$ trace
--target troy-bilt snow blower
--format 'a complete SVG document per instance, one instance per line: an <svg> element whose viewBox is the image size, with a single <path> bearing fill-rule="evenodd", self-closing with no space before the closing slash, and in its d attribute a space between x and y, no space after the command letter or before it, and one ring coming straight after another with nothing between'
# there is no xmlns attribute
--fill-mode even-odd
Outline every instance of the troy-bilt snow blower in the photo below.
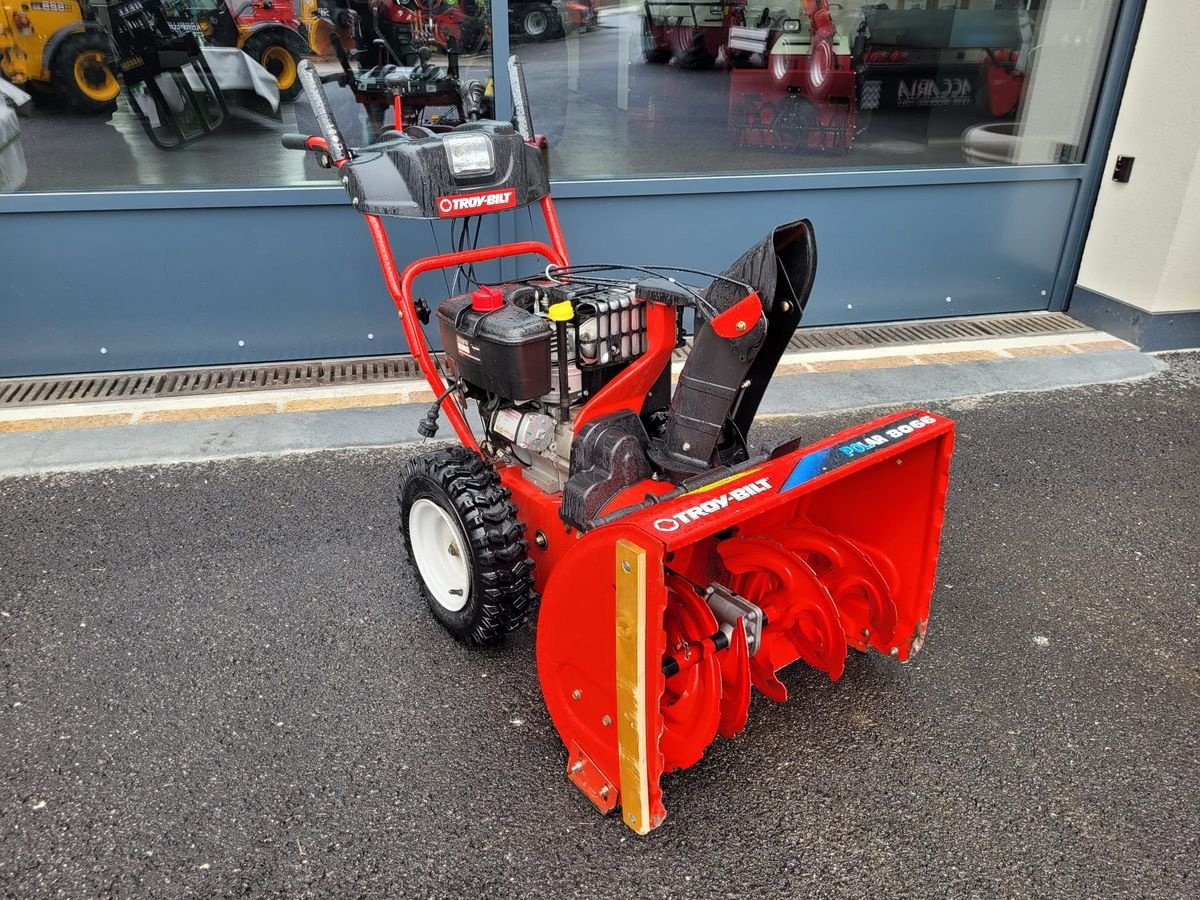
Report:
<svg viewBox="0 0 1200 900"><path fill-rule="evenodd" d="M431 437L443 412L462 446L425 453L406 463L400 482L401 528L434 616L468 646L492 644L537 611L537 668L547 707L568 751L568 777L605 813L620 805L625 823L644 834L664 820L660 776L695 763L718 734L731 738L745 727L752 686L778 702L788 695L776 672L799 659L838 679L849 647L907 659L922 646L933 583L953 436L951 421L918 410L876 419L804 447L797 440L754 454L745 440L765 388L801 317L815 274L813 227L805 220L777 228L701 290L656 267L570 264L558 225L542 155L535 145L520 64L512 59L515 122L476 121L440 135L414 126L363 149L346 148L311 63L301 62L301 75L322 134L284 137L285 146L308 149L338 172L354 206L364 214L412 352L438 398L419 431ZM459 248L397 269L380 216L450 220ZM550 239L467 249L469 218L537 203ZM422 273L456 268L475 290L444 300L435 311L452 379L444 383L421 330L431 311L413 297L413 280ZM489 285L475 282L474 264L524 255L542 257L546 267L536 275ZM696 313L693 347L672 390L671 359L686 309ZM474 431L466 418L472 404L479 417Z"/></svg>

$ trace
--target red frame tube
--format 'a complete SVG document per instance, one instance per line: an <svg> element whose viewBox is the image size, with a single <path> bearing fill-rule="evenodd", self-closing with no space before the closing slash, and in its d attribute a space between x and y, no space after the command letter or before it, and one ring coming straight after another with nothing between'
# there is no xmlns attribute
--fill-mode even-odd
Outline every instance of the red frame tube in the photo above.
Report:
<svg viewBox="0 0 1200 900"><path fill-rule="evenodd" d="M411 351L431 388L438 397L448 390L436 367L417 316L411 293L414 280L423 273L475 263L523 255L539 255L555 265L567 265L569 259L551 197L545 196L540 204L551 241L550 245L537 241L528 241L442 254L416 260L399 273L384 224L378 215L365 214L387 287L399 312L402 326ZM466 420L464 410L454 397L449 396L443 404L446 415L460 441L467 447L479 451L479 446Z"/></svg>

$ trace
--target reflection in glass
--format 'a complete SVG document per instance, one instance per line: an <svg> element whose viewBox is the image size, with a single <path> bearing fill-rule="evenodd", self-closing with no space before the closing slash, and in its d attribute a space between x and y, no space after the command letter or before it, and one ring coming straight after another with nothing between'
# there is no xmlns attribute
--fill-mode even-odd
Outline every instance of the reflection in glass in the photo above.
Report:
<svg viewBox="0 0 1200 900"><path fill-rule="evenodd" d="M33 93L38 114L22 119L22 138L29 171L20 186L11 178L5 189L35 191L153 187L274 186L326 181L329 175L278 146L281 131L306 131L312 117L297 77L299 59L316 58L343 122L359 124L356 139L363 144L398 124L441 128L491 113L490 10L486 3L419 0L122 0L88 3L79 0L34 0L21 6L0 5L0 70L10 86L19 85Z"/></svg>
<svg viewBox="0 0 1200 900"><path fill-rule="evenodd" d="M522 47L532 94L549 138L556 177L580 178L799 170L821 167L1075 162L1081 160L1115 17L1117 0L789 0L774 4L685 0L627 0L601 9L593 34L567 33L563 40Z"/></svg>
<svg viewBox="0 0 1200 900"><path fill-rule="evenodd" d="M577 179L812 170L819 167L991 165L1079 162L1085 148L1119 0L726 0L510 0L508 22L514 50L521 55L556 178ZM314 58L349 138L360 146L397 127L445 128L492 112L491 0L132 0L90 4L79 0L30 0L0 6L0 70L8 82L34 95L38 115L21 118L27 191L168 187L275 186L325 182L331 175L279 147L280 132L311 132L312 116L295 76L300 58ZM154 52L138 53L118 32L134 14L113 14L137 6L161 10Z"/></svg>

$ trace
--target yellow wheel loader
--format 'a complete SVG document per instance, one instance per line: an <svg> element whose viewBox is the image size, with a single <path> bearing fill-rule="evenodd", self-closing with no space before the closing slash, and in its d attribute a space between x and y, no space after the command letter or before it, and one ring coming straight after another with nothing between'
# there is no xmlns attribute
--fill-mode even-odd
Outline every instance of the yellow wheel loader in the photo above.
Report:
<svg viewBox="0 0 1200 900"><path fill-rule="evenodd" d="M0 74L14 84L24 88L50 88L72 108L85 113L98 114L112 111L121 87L108 64L109 39L86 2L75 0L0 0Z"/></svg>

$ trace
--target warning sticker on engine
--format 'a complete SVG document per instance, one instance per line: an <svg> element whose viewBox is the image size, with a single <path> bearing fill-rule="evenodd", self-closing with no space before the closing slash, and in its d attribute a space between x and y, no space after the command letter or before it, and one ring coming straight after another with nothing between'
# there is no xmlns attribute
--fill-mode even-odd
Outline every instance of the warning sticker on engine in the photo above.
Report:
<svg viewBox="0 0 1200 900"><path fill-rule="evenodd" d="M469 340L461 336L456 336L456 342L457 352L460 355L476 361L480 360L479 350L478 346L471 344Z"/></svg>

